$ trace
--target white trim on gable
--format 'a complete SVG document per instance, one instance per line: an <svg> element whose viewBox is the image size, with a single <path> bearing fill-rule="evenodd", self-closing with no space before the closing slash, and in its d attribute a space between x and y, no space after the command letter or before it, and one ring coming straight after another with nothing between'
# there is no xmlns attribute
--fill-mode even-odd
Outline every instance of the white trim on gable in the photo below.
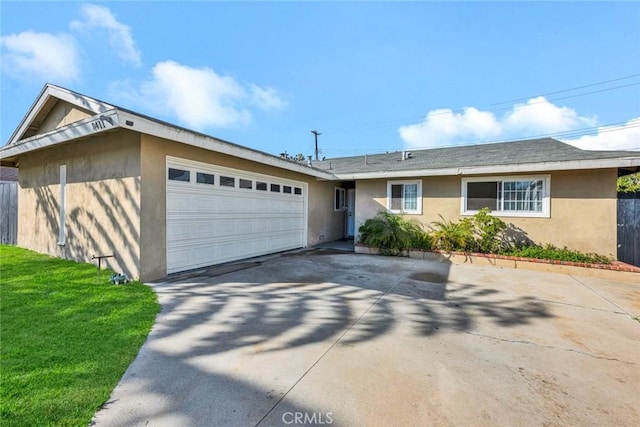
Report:
<svg viewBox="0 0 640 427"><path fill-rule="evenodd" d="M119 127L117 112L113 110L96 117L90 117L49 132L19 141L13 145L9 145L0 150L0 158L8 158L16 156L29 151L40 149L79 138L107 131Z"/></svg>
<svg viewBox="0 0 640 427"><path fill-rule="evenodd" d="M46 104L51 98L55 98L96 114L104 113L115 108L114 106L51 84L46 84L36 100L17 128L12 135L7 145L13 145L20 141L29 128L31 124L42 110Z"/></svg>

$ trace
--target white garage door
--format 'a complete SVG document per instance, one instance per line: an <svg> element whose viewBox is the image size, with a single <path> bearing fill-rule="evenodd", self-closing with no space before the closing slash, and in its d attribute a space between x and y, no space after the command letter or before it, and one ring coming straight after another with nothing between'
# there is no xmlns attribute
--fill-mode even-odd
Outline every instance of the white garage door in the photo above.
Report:
<svg viewBox="0 0 640 427"><path fill-rule="evenodd" d="M166 200L167 242L167 272L172 273L306 246L307 227L306 218L307 183L170 157L167 157L167 196Z"/></svg>

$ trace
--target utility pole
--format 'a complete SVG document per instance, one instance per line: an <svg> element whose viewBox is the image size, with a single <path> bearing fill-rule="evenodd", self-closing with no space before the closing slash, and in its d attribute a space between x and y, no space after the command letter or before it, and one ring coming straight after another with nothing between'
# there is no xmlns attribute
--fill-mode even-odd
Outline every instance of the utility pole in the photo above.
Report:
<svg viewBox="0 0 640 427"><path fill-rule="evenodd" d="M312 130L311 133L315 135L315 160L318 161L319 159L318 140L318 136L322 134L316 130Z"/></svg>

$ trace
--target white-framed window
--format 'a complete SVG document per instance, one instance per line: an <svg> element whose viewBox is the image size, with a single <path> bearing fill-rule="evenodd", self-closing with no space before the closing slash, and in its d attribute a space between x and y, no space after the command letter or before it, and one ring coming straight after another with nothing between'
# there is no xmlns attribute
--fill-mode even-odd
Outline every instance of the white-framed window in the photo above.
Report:
<svg viewBox="0 0 640 427"><path fill-rule="evenodd" d="M537 175L533 176L495 176L466 178L462 178L461 199L461 215L473 215L483 208L489 208L496 216L529 217L550 217L550 175Z"/></svg>
<svg viewBox="0 0 640 427"><path fill-rule="evenodd" d="M57 244L61 246L65 245L66 241L66 228L65 224L66 214L66 192L67 174L67 170L66 165L61 165L59 170L60 176L60 189L59 212L59 233L58 240Z"/></svg>
<svg viewBox="0 0 640 427"><path fill-rule="evenodd" d="M336 187L334 189L334 211L341 211L345 210L346 204L345 189Z"/></svg>
<svg viewBox="0 0 640 427"><path fill-rule="evenodd" d="M422 214L422 180L409 180L405 181L387 181L387 207L388 211L393 213L414 214Z"/></svg>

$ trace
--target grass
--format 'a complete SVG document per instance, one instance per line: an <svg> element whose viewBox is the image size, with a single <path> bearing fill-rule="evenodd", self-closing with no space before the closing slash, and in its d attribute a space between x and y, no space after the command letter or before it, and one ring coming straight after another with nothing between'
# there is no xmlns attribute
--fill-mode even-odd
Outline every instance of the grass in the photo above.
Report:
<svg viewBox="0 0 640 427"><path fill-rule="evenodd" d="M137 353L149 332L159 308L156 297L152 290L138 282L117 286L109 283L109 270L98 273L95 266L58 259L19 248L2 245L0 252L0 425L6 426L65 425L88 425L95 411L109 398L111 392Z"/></svg>

